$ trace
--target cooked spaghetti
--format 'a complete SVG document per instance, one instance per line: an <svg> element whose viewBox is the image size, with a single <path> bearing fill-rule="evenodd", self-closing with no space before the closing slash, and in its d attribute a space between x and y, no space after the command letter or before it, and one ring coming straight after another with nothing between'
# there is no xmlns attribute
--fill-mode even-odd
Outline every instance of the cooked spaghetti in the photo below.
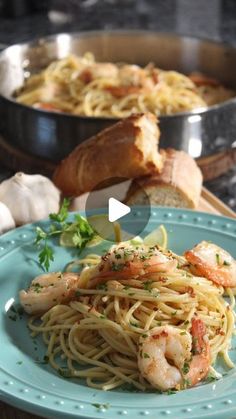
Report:
<svg viewBox="0 0 236 419"><path fill-rule="evenodd" d="M60 60L52 62L49 66L38 74L32 75L27 79L22 87L15 92L15 97L19 103L50 111L64 112L84 116L123 118L133 113L150 111L158 116L163 115L169 115L181 112L204 107L222 102L234 96L234 92L224 87L217 81L195 73L190 77L175 71L166 71L156 68L153 64L149 64L144 68L134 65L123 64L101 63L95 61L94 56L90 53L86 53L82 58L72 55Z"/></svg>
<svg viewBox="0 0 236 419"><path fill-rule="evenodd" d="M141 391L155 388L163 391L174 388L179 390L194 385L203 379L211 372L216 376L213 365L219 355L223 357L226 366L230 368L234 366L228 355L234 328L234 302L233 288L223 286L225 278L231 278L230 286L235 286L235 262L229 254L216 246L202 241L201 247L186 253L186 257L180 256L156 246L134 245L121 243L113 247L102 257L92 254L68 266L69 271L77 265L84 266L81 273L47 274L35 279L27 292L21 290L20 297L21 303L27 312L31 314L40 310L36 300L41 304L49 296L48 309L40 318L37 313L29 320L29 327L34 336L41 334L47 348L47 355L49 362L62 376L85 378L88 386L105 390L110 390L128 383ZM206 266L207 273L212 272L212 279L192 273L198 266L196 260L192 266L190 260L193 255L198 256L202 252L201 266ZM207 248L207 260L211 259L208 246L218 261L213 260L204 264L204 249ZM64 290L58 292L60 281L64 281ZM229 296L230 304L225 300L224 295ZM214 283L214 277L217 273L218 283ZM220 274L223 283L220 285Z"/></svg>

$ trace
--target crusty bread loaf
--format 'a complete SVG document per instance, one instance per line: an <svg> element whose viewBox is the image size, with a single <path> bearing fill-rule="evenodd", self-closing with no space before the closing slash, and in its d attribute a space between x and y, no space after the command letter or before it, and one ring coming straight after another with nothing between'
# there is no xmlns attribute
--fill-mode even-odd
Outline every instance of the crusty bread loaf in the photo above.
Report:
<svg viewBox="0 0 236 419"><path fill-rule="evenodd" d="M178 151L171 149L166 150L162 150L161 153L164 157L164 165L161 173L136 179L134 183L131 184L126 196L125 203L129 205L142 205L147 204L148 197L151 205L170 206L184 208L197 208L201 194L202 180L202 174L194 159L186 153L182 151ZM137 182L140 187L139 189L137 186Z"/></svg>
<svg viewBox="0 0 236 419"><path fill-rule="evenodd" d="M160 171L162 167L162 157L158 151L158 145L160 132L157 123L156 116L149 114L134 115L115 124L108 128L76 147L68 157L61 162L54 173L53 180L56 185L65 195L76 196L93 189L101 182L113 177L133 178Z"/></svg>

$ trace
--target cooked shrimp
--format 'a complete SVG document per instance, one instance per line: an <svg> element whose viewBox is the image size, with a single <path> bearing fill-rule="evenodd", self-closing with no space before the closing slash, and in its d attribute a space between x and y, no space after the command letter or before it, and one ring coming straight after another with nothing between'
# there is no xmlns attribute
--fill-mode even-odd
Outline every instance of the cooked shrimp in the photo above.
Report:
<svg viewBox="0 0 236 419"><path fill-rule="evenodd" d="M155 84L154 80L152 76L147 69L140 68L139 66L135 65L125 65L120 68L119 72L119 76L120 82L122 86L136 86L143 87L148 89L152 89L153 88Z"/></svg>
<svg viewBox="0 0 236 419"><path fill-rule="evenodd" d="M47 102L43 103L45 102L39 102L35 104L34 107L45 110L55 112L61 112L61 109L58 108L52 104Z"/></svg>
<svg viewBox="0 0 236 419"><path fill-rule="evenodd" d="M163 390L174 388L182 382L182 369L186 360L189 362L191 355L191 336L187 331L185 335L181 335L181 329L178 329L172 326L161 326L153 329L149 332L147 337L141 336L138 357L138 366L143 377L147 379L154 387ZM173 362L174 365L170 365L169 360Z"/></svg>
<svg viewBox="0 0 236 419"><path fill-rule="evenodd" d="M122 243L117 246L113 246L107 254L101 258L102 260L94 272L93 278L90 278L89 287L96 286L98 283L110 278L115 278L124 279L132 277L140 277L147 274L155 272L166 272L173 271L177 266L177 260L164 254L156 247L149 247L144 245L136 247Z"/></svg>
<svg viewBox="0 0 236 419"><path fill-rule="evenodd" d="M154 69L143 69L136 65L124 65L119 69L119 73L118 77L119 81L119 85L115 86L111 85L106 87L106 90L110 92L113 96L117 98L121 98L129 95L143 93L151 91L158 82L158 78L157 73Z"/></svg>
<svg viewBox="0 0 236 419"><path fill-rule="evenodd" d="M79 77L83 82L87 84L88 83L95 79L102 78L114 78L118 75L118 70L117 66L111 63L93 63L93 64L85 68L80 72Z"/></svg>
<svg viewBox="0 0 236 419"><path fill-rule="evenodd" d="M73 296L77 287L79 275L74 273L65 273L55 272L53 273L43 274L38 276L34 278L28 290L21 290L19 293L20 302L26 312L30 314L34 314L41 313L45 312L57 304L64 303L70 300Z"/></svg>
<svg viewBox="0 0 236 419"><path fill-rule="evenodd" d="M112 96L117 97L115 98L120 98L124 97L128 95L137 94L141 93L142 89L141 87L137 86L108 86L107 85L106 90L112 94Z"/></svg>
<svg viewBox="0 0 236 419"><path fill-rule="evenodd" d="M208 77L200 73L193 73L189 75L189 78L193 81L196 86L212 86L216 87L220 86L220 82L217 80L213 78Z"/></svg>
<svg viewBox="0 0 236 419"><path fill-rule="evenodd" d="M210 280L219 285L226 287L236 287L236 262L232 256L228 252L216 245L212 243L206 241L202 241L191 250L186 251L184 255L188 261L191 265L190 268L194 274L205 277Z"/></svg>
<svg viewBox="0 0 236 419"><path fill-rule="evenodd" d="M207 375L209 369L210 363L209 344L207 340L205 325L200 319L193 319L192 322L191 334L188 332L169 325L156 327L140 337L138 359L138 366L142 376L154 387L164 391L175 388L180 388L186 386L193 386Z"/></svg>
<svg viewBox="0 0 236 419"><path fill-rule="evenodd" d="M184 376L185 380L187 380L189 386L193 386L205 378L209 371L210 363L210 347L207 335L206 327L202 320L193 318L192 323L191 331L192 339L192 353L193 355L189 366L189 370Z"/></svg>

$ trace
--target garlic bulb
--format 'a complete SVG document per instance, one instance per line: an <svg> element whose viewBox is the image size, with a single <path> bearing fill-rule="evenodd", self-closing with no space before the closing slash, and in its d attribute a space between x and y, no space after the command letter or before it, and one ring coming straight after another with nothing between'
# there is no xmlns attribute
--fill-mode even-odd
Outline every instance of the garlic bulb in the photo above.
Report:
<svg viewBox="0 0 236 419"><path fill-rule="evenodd" d="M4 203L0 202L0 234L1 234L11 229L15 228L15 223L13 218L9 209Z"/></svg>
<svg viewBox="0 0 236 419"><path fill-rule="evenodd" d="M58 212L60 201L60 192L49 179L41 175L29 175L19 172L9 179L3 181L0 185L0 199L10 210L16 224L19 225L36 221L46 218L51 212Z"/></svg>

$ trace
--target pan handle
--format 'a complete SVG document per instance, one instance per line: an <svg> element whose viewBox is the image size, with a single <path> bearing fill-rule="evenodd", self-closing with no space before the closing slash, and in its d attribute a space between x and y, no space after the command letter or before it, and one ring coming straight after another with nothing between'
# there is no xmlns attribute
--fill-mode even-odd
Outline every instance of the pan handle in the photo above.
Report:
<svg viewBox="0 0 236 419"><path fill-rule="evenodd" d="M212 180L224 174L235 166L236 162L236 146L229 149L210 156L204 157L197 159L197 163L201 170L203 174L204 181Z"/></svg>

